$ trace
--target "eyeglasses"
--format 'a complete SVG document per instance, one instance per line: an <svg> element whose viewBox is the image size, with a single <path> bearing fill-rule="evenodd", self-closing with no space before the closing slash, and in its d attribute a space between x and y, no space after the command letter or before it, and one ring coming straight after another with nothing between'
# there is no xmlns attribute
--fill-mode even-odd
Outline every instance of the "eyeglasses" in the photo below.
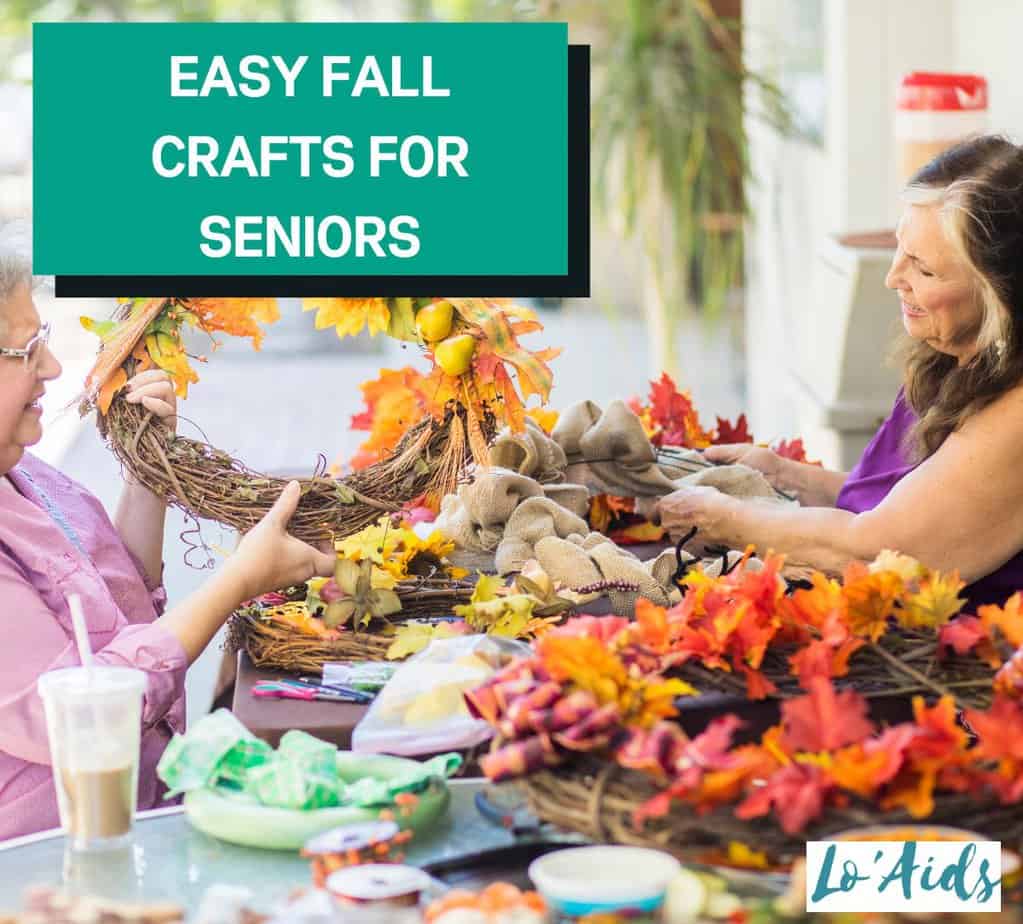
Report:
<svg viewBox="0 0 1023 924"><path fill-rule="evenodd" d="M0 348L0 357L22 358L26 369L30 368L35 369L39 362L44 347L48 345L51 327L49 323L44 323L36 334L28 343L25 348Z"/></svg>

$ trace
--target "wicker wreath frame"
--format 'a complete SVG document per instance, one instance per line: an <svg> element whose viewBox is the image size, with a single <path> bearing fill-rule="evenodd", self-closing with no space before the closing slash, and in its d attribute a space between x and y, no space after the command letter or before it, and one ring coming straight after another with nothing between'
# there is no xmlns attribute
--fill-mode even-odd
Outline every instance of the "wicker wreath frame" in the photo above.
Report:
<svg viewBox="0 0 1023 924"><path fill-rule="evenodd" d="M441 421L429 417L410 427L388 458L338 480L328 475L322 456L313 477L298 480L303 492L296 512L289 524L289 532L307 543L350 536L376 521L381 515L398 512L407 503L426 494L443 495L452 491L474 462L471 434L476 433L488 444L496 432L495 420L489 414L481 421L463 406L450 406ZM98 416L99 430L120 462L136 481L194 518L214 520L242 532L252 528L272 507L289 480L256 473L238 460L207 443L175 435L156 421L151 413L116 396L107 414Z"/></svg>
<svg viewBox="0 0 1023 924"><path fill-rule="evenodd" d="M596 841L652 847L670 852L689 862L725 855L730 841L745 842L766 853L772 862L786 865L804 854L807 840L824 839L845 829L876 824L920 823L904 811L884 811L862 800L842 809L833 809L797 836L786 834L772 817L744 821L735 817L727 806L702 815L683 803L675 802L665 817L648 819L641 828L634 823L635 810L659 792L656 782L646 774L592 758L584 758L569 766L541 772L513 784L522 787L531 811L541 820L582 834ZM960 794L936 795L935 808L925 824L964 827L1011 845L1023 845L1023 805L1003 805Z"/></svg>
<svg viewBox="0 0 1023 924"><path fill-rule="evenodd" d="M320 639L300 633L293 628L275 623L260 616L258 606L249 606L234 613L228 623L228 635L225 648L233 653L244 648L255 666L294 672L320 672L326 662L384 660L394 636L378 628L345 631L337 640ZM436 615L440 612L450 613L454 606L469 602L475 586L471 581L432 577L397 583L395 590L402 603L402 610L392 618L392 625Z"/></svg>
<svg viewBox="0 0 1023 924"><path fill-rule="evenodd" d="M849 673L835 681L838 688L853 688L868 699L874 699L922 695L929 699L946 695L952 697L960 708L986 709L992 703L994 668L976 657L950 654L939 657L939 643L935 632L893 626L876 642L871 642L853 654L849 662ZM733 672L707 668L694 661L672 671L702 691L711 691L746 696L746 683L743 677ZM788 658L796 649L772 648L765 655L762 671L777 687L775 698L783 699L804 695L805 691L791 672Z"/></svg>

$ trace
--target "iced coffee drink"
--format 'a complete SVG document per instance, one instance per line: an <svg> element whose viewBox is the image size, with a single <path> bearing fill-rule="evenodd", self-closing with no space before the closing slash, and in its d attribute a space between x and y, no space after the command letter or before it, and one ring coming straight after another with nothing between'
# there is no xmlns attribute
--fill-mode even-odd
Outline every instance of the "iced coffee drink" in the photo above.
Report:
<svg viewBox="0 0 1023 924"><path fill-rule="evenodd" d="M42 675L38 684L46 712L51 757L61 822L76 850L121 846L130 837L136 803L142 696L146 675L127 667L68 668Z"/></svg>

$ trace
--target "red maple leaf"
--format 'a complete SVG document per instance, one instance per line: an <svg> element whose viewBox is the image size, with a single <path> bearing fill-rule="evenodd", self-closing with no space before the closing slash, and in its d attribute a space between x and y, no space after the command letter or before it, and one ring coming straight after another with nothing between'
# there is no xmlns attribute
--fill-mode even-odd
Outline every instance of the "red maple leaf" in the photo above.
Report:
<svg viewBox="0 0 1023 924"><path fill-rule="evenodd" d="M918 729L911 723L902 723L886 729L879 735L863 743L864 753L869 757L879 753L886 755L887 761L876 771L875 782L879 785L883 785L893 779L901 768L919 733Z"/></svg>
<svg viewBox="0 0 1023 924"><path fill-rule="evenodd" d="M843 676L848 673L848 658L865 643L863 639L848 638L838 645L833 645L821 640L813 640L790 658L792 673L797 676L802 687L807 690L813 678L830 678Z"/></svg>
<svg viewBox="0 0 1023 924"><path fill-rule="evenodd" d="M746 416L743 412L738 418L734 426L728 419L717 417L717 434L714 440L714 444L749 443L755 442L749 430Z"/></svg>
<svg viewBox="0 0 1023 924"><path fill-rule="evenodd" d="M968 710L965 714L966 719L977 735L978 743L976 750L979 755L992 759L1010 758L1017 761L1023 761L1023 706L1016 702L1005 697L996 697L992 706L987 711L975 710Z"/></svg>
<svg viewBox="0 0 1023 924"><path fill-rule="evenodd" d="M667 373L662 373L661 377L657 382L652 382L648 398L653 418L658 423L662 425L680 422L686 415L693 413L694 409L691 399L686 395L678 391L676 383Z"/></svg>
<svg viewBox="0 0 1023 924"><path fill-rule="evenodd" d="M958 656L970 653L982 640L989 638L989 633L981 621L976 616L961 616L943 625L938 632L938 639L939 649L952 648Z"/></svg>
<svg viewBox="0 0 1023 924"><path fill-rule="evenodd" d="M802 830L806 824L821 815L827 796L834 790L834 784L820 768L812 765L791 763L772 774L764 784L756 789L737 807L735 814L738 818L746 820L764 816L774 809L778 816L784 831L789 834L795 834Z"/></svg>
<svg viewBox="0 0 1023 924"><path fill-rule="evenodd" d="M729 751L735 731L744 724L737 716L730 714L713 720L703 732L689 742L677 758L674 766L676 783L688 790L698 786L703 774L709 771L726 769L730 765L731 757Z"/></svg>
<svg viewBox="0 0 1023 924"><path fill-rule="evenodd" d="M372 429L375 416L375 411L372 407L352 416L350 422L350 428L354 430L367 431L371 431Z"/></svg>
<svg viewBox="0 0 1023 924"><path fill-rule="evenodd" d="M785 743L793 750L815 752L835 749L863 740L872 734L873 728L867 716L868 704L864 697L852 690L838 693L827 678L810 678L808 695L786 701L782 707Z"/></svg>
<svg viewBox="0 0 1023 924"><path fill-rule="evenodd" d="M791 440L780 440L772 447L775 453L784 458L787 458L799 462L804 462L808 461L806 455L805 449L802 438L798 438Z"/></svg>

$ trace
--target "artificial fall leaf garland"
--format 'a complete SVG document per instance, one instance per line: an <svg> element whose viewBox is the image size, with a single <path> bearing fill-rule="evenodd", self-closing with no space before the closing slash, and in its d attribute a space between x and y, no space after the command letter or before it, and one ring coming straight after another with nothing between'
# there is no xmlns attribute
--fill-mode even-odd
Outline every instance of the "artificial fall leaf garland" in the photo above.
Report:
<svg viewBox="0 0 1023 924"><path fill-rule="evenodd" d="M683 602L668 610L640 600L634 622L617 617L579 617L545 634L535 646L535 657L511 667L468 698L477 714L493 723L507 744L491 754L483 770L497 780L560 764L571 751L607 748L622 736L650 726L648 721L638 721L608 689L618 690L626 678L651 691L692 665L744 675L750 699L762 698L776 689L761 667L770 649L783 646L801 688L814 694L783 705L788 723L786 737L776 754L778 766L798 765L781 779L793 785L803 777L823 780L818 771L791 757L794 752L836 751L870 734L865 697L852 691L834 692L831 682L848 674L850 657L892 627L924 625L936 635L955 632L952 616L962 607L959 576L933 572L907 556L885 551L873 564L851 566L843 584L814 573L811 587L786 596L781 576L782 556L767 555L760 571L742 567L713 579L697 569L686 576ZM991 653L1004 644L1017 648L1023 635L1023 617L1018 594L1003 607L981 607L981 615L948 643L970 651L986 639ZM636 738L615 756L626 766L644 769L639 754L651 743ZM1004 669L1015 668L1017 657L1006 656ZM908 797L897 804L921 806ZM677 714L669 703L664 717ZM589 711L577 711L584 699ZM613 698L619 709L607 708ZM954 699L942 697L954 709Z"/></svg>
<svg viewBox="0 0 1023 924"><path fill-rule="evenodd" d="M918 819L931 815L938 793L964 793L1010 806L1023 799L1023 703L999 696L989 710L966 710L965 717L977 736L973 742L958 722L958 709L949 696L928 707L920 696L913 699L913 720L878 730L867 716L867 700L854 690L836 691L829 678L818 675L807 680L805 695L782 703L782 723L767 730L756 744L733 745L733 739L742 722L734 714L716 718L704 732L690 739L670 718L678 714L673 699L693 689L656 671L646 671L620 644L620 632L609 634L604 621L577 619L536 642L534 657L511 665L466 697L472 711L495 726L499 745L480 762L486 775L495 782L524 776L557 766L583 752L597 752L627 770L639 770L656 781L657 794L635 807L634 824L665 815L674 802L684 802L701 814L729 805L738 819L749 820L772 815L786 834L795 835L834 807L845 807L853 797L883 810L903 809Z"/></svg>

